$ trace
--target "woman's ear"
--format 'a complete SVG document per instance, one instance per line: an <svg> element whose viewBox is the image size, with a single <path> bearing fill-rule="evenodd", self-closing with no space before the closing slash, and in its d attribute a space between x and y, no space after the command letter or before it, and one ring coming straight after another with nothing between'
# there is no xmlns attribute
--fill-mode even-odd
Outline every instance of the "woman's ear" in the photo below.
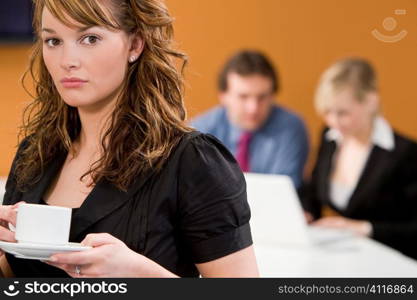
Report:
<svg viewBox="0 0 417 300"><path fill-rule="evenodd" d="M131 46L129 52L129 57L128 59L130 63L132 63L136 61L139 58L143 51L144 47L144 42L143 38L139 37L141 36L137 34L135 35L133 35L131 41Z"/></svg>

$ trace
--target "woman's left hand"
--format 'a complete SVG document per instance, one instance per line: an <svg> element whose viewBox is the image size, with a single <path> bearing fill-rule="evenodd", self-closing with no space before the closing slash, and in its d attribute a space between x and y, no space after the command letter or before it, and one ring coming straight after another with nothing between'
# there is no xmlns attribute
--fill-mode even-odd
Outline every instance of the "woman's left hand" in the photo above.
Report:
<svg viewBox="0 0 417 300"><path fill-rule="evenodd" d="M68 273L72 277L149 277L153 276L158 277L175 276L159 265L144 256L137 253L130 249L120 240L107 233L100 233L98 234L88 234L81 244L85 246L91 246L92 249L77 252L63 253L56 254L50 257L45 263L61 269Z"/></svg>
<svg viewBox="0 0 417 300"><path fill-rule="evenodd" d="M335 228L346 229L350 230L355 233L362 236L370 236L372 231L372 226L370 222L361 220L356 220L343 217L339 216L334 216L330 217L325 217L318 220L312 223L311 225L324 227L331 228Z"/></svg>

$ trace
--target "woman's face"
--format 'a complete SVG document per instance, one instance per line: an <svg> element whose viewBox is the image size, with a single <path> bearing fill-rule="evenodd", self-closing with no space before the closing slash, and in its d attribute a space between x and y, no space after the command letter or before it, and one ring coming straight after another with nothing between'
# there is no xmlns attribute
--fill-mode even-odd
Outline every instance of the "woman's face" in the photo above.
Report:
<svg viewBox="0 0 417 300"><path fill-rule="evenodd" d="M344 136L355 136L359 135L370 128L374 116L378 109L378 104L377 95L374 93L368 93L362 101L357 100L354 95L352 89L346 88L334 94L330 106L323 112L324 120L328 127L336 129Z"/></svg>
<svg viewBox="0 0 417 300"><path fill-rule="evenodd" d="M71 106L91 110L96 110L106 106L114 101L118 95L118 91L124 79L129 57L135 55L139 56L132 47L131 37L122 31L111 31L103 27L95 27L87 28L73 21L76 26L72 28L65 25L57 19L45 7L42 17L41 37L43 42L43 59L48 70L60 95L67 104Z"/></svg>

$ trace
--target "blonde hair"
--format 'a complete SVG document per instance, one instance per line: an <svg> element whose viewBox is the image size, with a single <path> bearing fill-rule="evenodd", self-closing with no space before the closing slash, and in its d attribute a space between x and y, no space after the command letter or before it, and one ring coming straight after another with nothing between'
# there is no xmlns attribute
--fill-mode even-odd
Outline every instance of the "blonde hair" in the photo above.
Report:
<svg viewBox="0 0 417 300"><path fill-rule="evenodd" d="M355 99L359 101L363 101L364 97L368 92L377 91L377 80L375 72L371 64L366 60L359 58L346 58L336 62L325 71L321 77L315 94L315 107L317 112L322 113L331 105L333 97L336 93L346 88L351 88Z"/></svg>
<svg viewBox="0 0 417 300"><path fill-rule="evenodd" d="M92 165L90 169L83 177L90 174L95 185L100 179L105 179L122 190L126 190L138 174L151 170L159 170L168 158L171 152L185 133L193 130L186 123L186 112L183 99L183 81L182 72L175 67L176 59L182 62L182 69L186 62L186 56L173 48L173 21L162 1L154 0L34 0L34 27L39 37L41 27L42 12L46 7L53 16L68 26L75 26L70 23L70 18L83 25L90 26L102 26L138 35L144 40L144 49L139 59L128 65L121 91L116 107L111 116L110 126L104 133L102 144L102 157ZM74 140L79 136L81 125L77 109L69 106L62 100L45 65L42 55L42 40L38 38L34 46L29 68L25 75L30 74L35 84L35 94L32 103L26 108L20 138L26 138L26 145L18 157L16 168L16 179L20 188L34 183L40 179L45 166L61 153L70 151Z"/></svg>

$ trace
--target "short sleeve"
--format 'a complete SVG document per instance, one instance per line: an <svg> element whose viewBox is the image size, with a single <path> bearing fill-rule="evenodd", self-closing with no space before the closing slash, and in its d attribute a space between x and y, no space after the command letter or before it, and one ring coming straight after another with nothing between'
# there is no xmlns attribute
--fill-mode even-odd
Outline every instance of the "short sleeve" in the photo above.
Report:
<svg viewBox="0 0 417 300"><path fill-rule="evenodd" d="M190 139L182 154L179 168L178 181L180 221L182 236L186 245L190 250L194 263L200 263L207 262L227 255L250 246L252 242L249 222L250 218L250 210L247 200L245 178L234 158L226 148L215 137L205 134L200 134Z"/></svg>

